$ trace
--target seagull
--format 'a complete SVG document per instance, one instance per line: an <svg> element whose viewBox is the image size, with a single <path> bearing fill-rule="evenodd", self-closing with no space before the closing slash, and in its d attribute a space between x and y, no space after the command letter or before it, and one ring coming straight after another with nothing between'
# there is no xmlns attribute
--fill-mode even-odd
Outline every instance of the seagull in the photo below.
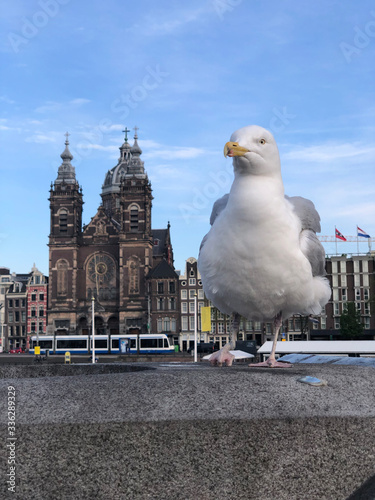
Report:
<svg viewBox="0 0 375 500"><path fill-rule="evenodd" d="M274 322L274 343L269 358L262 363L253 363L248 366L279 367L290 367L290 363L276 362L275 354L278 336L283 321L295 314L308 315L319 315L331 296L330 284L325 277L325 252L316 235L320 230L320 217L312 201L299 196L289 197L285 195L281 171L280 159L277 144L271 132L259 126L251 125L236 130L224 147L224 156L233 158L234 179L230 192L214 203L210 220L211 229L204 237L199 251L198 265L206 297L224 314L231 315L230 342L212 355L210 362L215 365L232 364L234 356L230 351L234 349L238 334L240 317L262 322Z"/></svg>

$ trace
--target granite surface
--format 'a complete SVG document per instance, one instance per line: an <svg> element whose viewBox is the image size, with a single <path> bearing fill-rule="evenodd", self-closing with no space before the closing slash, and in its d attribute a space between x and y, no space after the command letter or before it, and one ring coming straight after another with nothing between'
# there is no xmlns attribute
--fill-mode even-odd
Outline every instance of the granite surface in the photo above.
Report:
<svg viewBox="0 0 375 500"><path fill-rule="evenodd" d="M1 401L6 401L9 386L15 387L16 395L16 493L7 492L6 480L0 484L0 498L28 499L188 499L326 500L374 500L375 426L374 367L362 367L300 364L286 370L253 368L241 364L228 368L212 368L203 363L157 363L137 366L145 370L98 374L95 365L89 365L78 374L52 376L54 367L43 367L43 376L27 375L25 367L11 368L11 378L0 379ZM297 381L307 374L327 381L327 386L315 387ZM4 444L7 438L7 407L1 404L0 423ZM4 445L1 453L6 464L7 449Z"/></svg>

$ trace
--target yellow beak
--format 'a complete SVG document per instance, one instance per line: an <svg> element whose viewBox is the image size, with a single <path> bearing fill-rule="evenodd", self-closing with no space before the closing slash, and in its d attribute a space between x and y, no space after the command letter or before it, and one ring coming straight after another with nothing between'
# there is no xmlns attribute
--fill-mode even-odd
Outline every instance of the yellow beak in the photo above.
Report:
<svg viewBox="0 0 375 500"><path fill-rule="evenodd" d="M242 156L246 153L250 151L249 150L241 146L236 142L227 142L224 147L224 156L227 157L227 156L231 157L238 156Z"/></svg>

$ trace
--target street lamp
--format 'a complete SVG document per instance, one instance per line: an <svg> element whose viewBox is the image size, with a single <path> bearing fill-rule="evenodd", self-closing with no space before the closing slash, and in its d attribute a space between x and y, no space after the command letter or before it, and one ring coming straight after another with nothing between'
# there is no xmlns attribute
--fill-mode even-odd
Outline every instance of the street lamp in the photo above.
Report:
<svg viewBox="0 0 375 500"><path fill-rule="evenodd" d="M95 311L94 313L95 305L95 299L93 295L92 300L92 343L92 363L95 363Z"/></svg>
<svg viewBox="0 0 375 500"><path fill-rule="evenodd" d="M194 362L197 362L197 293L195 290L194 297Z"/></svg>

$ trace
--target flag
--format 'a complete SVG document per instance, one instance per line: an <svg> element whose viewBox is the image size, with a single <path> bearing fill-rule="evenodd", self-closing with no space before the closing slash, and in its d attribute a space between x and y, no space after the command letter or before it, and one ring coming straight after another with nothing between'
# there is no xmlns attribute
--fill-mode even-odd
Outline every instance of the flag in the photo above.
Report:
<svg viewBox="0 0 375 500"><path fill-rule="evenodd" d="M346 241L347 241L345 237L342 234L342 233L335 228L335 237L341 240Z"/></svg>
<svg viewBox="0 0 375 500"><path fill-rule="evenodd" d="M211 307L201 307L200 311L201 313L201 331L204 332L210 332L211 330Z"/></svg>
<svg viewBox="0 0 375 500"><path fill-rule="evenodd" d="M357 226L357 236L360 236L366 238L370 238L370 235L366 233L362 229Z"/></svg>

